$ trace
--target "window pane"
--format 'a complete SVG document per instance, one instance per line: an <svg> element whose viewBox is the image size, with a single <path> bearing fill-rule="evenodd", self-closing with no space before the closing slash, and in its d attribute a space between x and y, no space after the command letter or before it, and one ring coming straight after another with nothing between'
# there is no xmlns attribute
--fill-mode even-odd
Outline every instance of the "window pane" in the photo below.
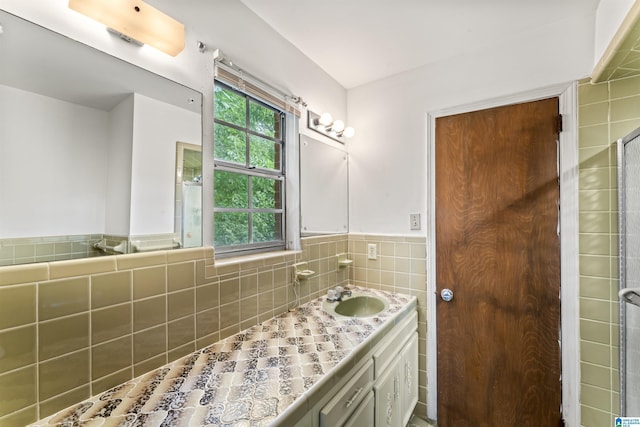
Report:
<svg viewBox="0 0 640 427"><path fill-rule="evenodd" d="M236 173L216 170L214 173L214 206L217 208L249 208L248 199L248 176Z"/></svg>
<svg viewBox="0 0 640 427"><path fill-rule="evenodd" d="M214 105L215 111L215 118L225 121L232 124L244 127L246 126L246 98L236 93L231 90L220 85L216 84L215 87Z"/></svg>
<svg viewBox="0 0 640 427"><path fill-rule="evenodd" d="M246 133L218 123L214 124L214 155L215 159L223 160L245 165L246 163Z"/></svg>
<svg viewBox="0 0 640 427"><path fill-rule="evenodd" d="M258 209L280 209L282 205L281 181L273 179L258 177L252 177L253 208Z"/></svg>
<svg viewBox="0 0 640 427"><path fill-rule="evenodd" d="M255 167L274 170L281 170L281 163L280 159L281 153L280 144L267 139L252 135L250 138L250 165Z"/></svg>
<svg viewBox="0 0 640 427"><path fill-rule="evenodd" d="M264 213L253 213L253 241L257 243L260 242L264 242L282 240L282 214Z"/></svg>
<svg viewBox="0 0 640 427"><path fill-rule="evenodd" d="M224 246L245 244L249 243L249 238L248 234L249 226L249 214L241 212L214 212L214 246Z"/></svg>
<svg viewBox="0 0 640 427"><path fill-rule="evenodd" d="M280 113L255 102L250 102L250 130L263 135L278 139L280 139L280 135L281 131L280 126Z"/></svg>

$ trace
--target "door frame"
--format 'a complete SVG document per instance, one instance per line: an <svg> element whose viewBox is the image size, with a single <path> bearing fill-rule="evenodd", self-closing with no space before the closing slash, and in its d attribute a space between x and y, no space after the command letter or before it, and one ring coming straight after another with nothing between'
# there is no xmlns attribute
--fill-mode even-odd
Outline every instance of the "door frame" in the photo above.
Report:
<svg viewBox="0 0 640 427"><path fill-rule="evenodd" d="M427 113L427 135L426 164L428 168L427 199L427 273L427 390L427 416L432 419L437 420L437 347L436 296L435 187L435 122L438 117L464 113L496 107L534 101L551 97L559 97L559 112L563 117L563 130L559 135L559 160L560 204L562 208L559 215L561 277L560 290L561 306L561 333L562 415L568 427L578 427L580 423L579 392L580 388L579 327L579 269L578 246L578 197L579 181L578 158L577 105L577 82L554 85L508 96L496 98L435 111Z"/></svg>

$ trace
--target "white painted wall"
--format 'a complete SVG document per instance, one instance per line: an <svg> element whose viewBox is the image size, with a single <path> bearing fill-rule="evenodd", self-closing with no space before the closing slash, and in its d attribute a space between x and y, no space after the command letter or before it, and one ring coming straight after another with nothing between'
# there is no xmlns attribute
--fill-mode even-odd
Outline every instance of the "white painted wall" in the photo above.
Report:
<svg viewBox="0 0 640 427"><path fill-rule="evenodd" d="M109 112L108 155L108 173L106 203L105 233L111 235L128 236L130 228L131 192L131 174L133 135L134 105L134 95L132 94L120 103Z"/></svg>
<svg viewBox="0 0 640 427"><path fill-rule="evenodd" d="M5 238L101 233L104 227L105 209L107 141L106 134L109 116L106 112L70 103L5 86L0 86L0 237Z"/></svg>
<svg viewBox="0 0 640 427"><path fill-rule="evenodd" d="M212 49L219 48L237 64L270 84L302 97L313 111L328 111L336 117L346 117L346 90L308 58L237 0L148 0L150 4L184 23L186 28L186 49L176 57L171 57L148 47L137 48L109 35L102 25L67 8L68 0L0 0L0 8L58 32L197 90L203 93L203 156L206 162L213 158L213 145L205 142L213 140L213 70ZM213 169L204 163L203 206L213 206ZM205 245L213 245L212 224L205 223L203 231ZM207 53L201 54L197 48L197 41L203 41L208 47ZM306 116L302 117L300 128L301 133L312 134L306 127Z"/></svg>
<svg viewBox="0 0 640 427"><path fill-rule="evenodd" d="M523 33L498 45L472 55L460 56L353 89L348 91L348 120L357 130L356 136L347 142L350 155L349 178L350 218L350 232L413 235L425 235L424 222L422 231L409 231L409 213L421 213L425 219L428 172L425 157L427 113L451 107L509 95L585 77L590 73L593 63L594 16L574 16L569 20L548 24L544 29Z"/></svg>
<svg viewBox="0 0 640 427"><path fill-rule="evenodd" d="M599 61L627 14L636 0L600 0L596 14L595 31L594 65Z"/></svg>
<svg viewBox="0 0 640 427"><path fill-rule="evenodd" d="M201 134L201 118L199 114L135 93L134 100L133 138L131 192L131 221L130 234L134 236L150 234L174 233L174 210L175 202L176 142L184 142L200 146Z"/></svg>

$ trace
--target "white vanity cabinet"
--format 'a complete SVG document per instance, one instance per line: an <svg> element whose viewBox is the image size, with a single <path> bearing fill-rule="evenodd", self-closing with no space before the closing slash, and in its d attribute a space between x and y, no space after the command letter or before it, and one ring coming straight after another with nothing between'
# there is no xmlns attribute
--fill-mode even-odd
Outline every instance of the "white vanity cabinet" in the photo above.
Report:
<svg viewBox="0 0 640 427"><path fill-rule="evenodd" d="M406 426L412 414L418 399L418 349L417 314L415 310L399 321L344 377L332 390L320 399L311 411L313 426L326 427L393 427Z"/></svg>
<svg viewBox="0 0 640 427"><path fill-rule="evenodd" d="M403 350L401 360L401 383L403 390L400 395L401 399L402 426L406 426L410 419L418 400L418 333L414 332L412 337L408 341Z"/></svg>
<svg viewBox="0 0 640 427"><path fill-rule="evenodd" d="M418 399L418 335L416 329L416 317L414 313L393 333L373 355L375 370L375 382L374 386L375 404L375 427L387 427L406 426L412 414Z"/></svg>

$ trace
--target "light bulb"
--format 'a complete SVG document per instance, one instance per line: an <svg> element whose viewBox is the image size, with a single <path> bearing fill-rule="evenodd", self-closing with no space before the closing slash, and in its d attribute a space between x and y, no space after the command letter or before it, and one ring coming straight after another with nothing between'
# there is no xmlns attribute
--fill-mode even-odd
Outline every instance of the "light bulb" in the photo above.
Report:
<svg viewBox="0 0 640 427"><path fill-rule="evenodd" d="M318 121L319 124L326 127L331 125L333 120L331 114L327 113L323 113L320 117Z"/></svg>
<svg viewBox="0 0 640 427"><path fill-rule="evenodd" d="M355 134L355 130L354 128L349 126L348 128L347 126L343 133L344 137L349 138L353 137Z"/></svg>
<svg viewBox="0 0 640 427"><path fill-rule="evenodd" d="M335 132L340 133L345 129L345 124L344 122L340 120L337 120L333 122L333 124L332 128Z"/></svg>

